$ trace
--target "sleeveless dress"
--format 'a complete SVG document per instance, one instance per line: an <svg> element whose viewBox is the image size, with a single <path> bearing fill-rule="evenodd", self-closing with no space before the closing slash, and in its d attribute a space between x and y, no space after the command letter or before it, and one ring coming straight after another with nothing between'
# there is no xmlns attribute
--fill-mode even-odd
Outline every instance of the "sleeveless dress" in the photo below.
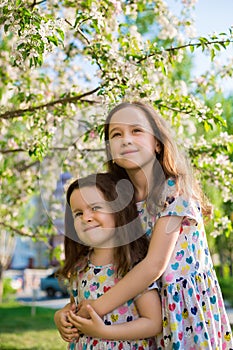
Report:
<svg viewBox="0 0 233 350"><path fill-rule="evenodd" d="M164 349L185 350L228 350L233 349L232 333L225 309L221 292L213 266L209 251L200 207L198 203L192 200L188 201L176 192L176 184L174 179L167 179L165 186L165 195L167 206L154 215L149 214L147 210L145 201L137 203L138 211L145 231L150 238L153 226L158 218L166 216L179 216L183 217L180 233L170 260L166 270L158 281L162 304L163 332L157 336L157 346L158 350Z"/></svg>
<svg viewBox="0 0 233 350"><path fill-rule="evenodd" d="M89 299L96 299L102 295L118 282L115 267L111 264L103 266L94 266L89 260L86 267L77 271L77 279L79 282L77 285L78 300ZM156 346L155 337L140 340L122 341L115 341L89 337L85 335L81 335L79 339L75 344L71 343L68 348L70 350L120 350L155 350ZM104 316L103 320L106 325L117 324L131 321L140 317L139 316L135 304L133 300L129 300L129 301L108 314ZM147 289L152 289L157 288L156 282Z"/></svg>

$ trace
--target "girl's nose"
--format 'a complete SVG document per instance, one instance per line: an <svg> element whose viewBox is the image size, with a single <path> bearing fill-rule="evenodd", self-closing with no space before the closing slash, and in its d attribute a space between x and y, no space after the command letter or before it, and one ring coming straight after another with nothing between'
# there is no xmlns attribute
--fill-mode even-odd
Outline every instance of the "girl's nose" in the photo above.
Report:
<svg viewBox="0 0 233 350"><path fill-rule="evenodd" d="M82 217L83 221L87 222L91 222L92 220L92 212L89 210L88 210L84 212Z"/></svg>
<svg viewBox="0 0 233 350"><path fill-rule="evenodd" d="M130 136L128 135L127 135L123 138L122 143L123 145L127 145L132 144L132 141Z"/></svg>

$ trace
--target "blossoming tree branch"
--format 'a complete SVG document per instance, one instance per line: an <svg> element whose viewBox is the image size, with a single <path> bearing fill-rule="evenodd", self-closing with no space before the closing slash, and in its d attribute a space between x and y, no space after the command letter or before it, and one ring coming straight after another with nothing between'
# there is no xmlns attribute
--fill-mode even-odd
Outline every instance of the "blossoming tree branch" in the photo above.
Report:
<svg viewBox="0 0 233 350"><path fill-rule="evenodd" d="M0 71L1 175L2 181L1 228L13 234L29 236L49 242L48 237L56 234L63 214L62 193L56 196L59 182L65 172L77 176L100 170L105 159L104 146L102 142L103 122L108 111L113 105L125 99L130 101L139 99L152 104L164 118L172 124L179 137L180 143L190 157L199 178L214 207L214 218L208 228L209 236L229 235L232 229L230 215L233 210L232 199L233 180L232 175L232 96L225 96L222 91L224 80L233 75L232 61L219 65L218 57L221 52L232 49L233 29L227 27L224 33L211 33L207 36L196 36L193 15L196 0L177 1L181 6L181 12L174 16L165 1L125 0L44 0L40 1L2 0L0 6L0 18L1 32ZM211 63L211 70L194 77L192 70L194 55L204 51ZM31 209L39 197L41 207L34 205L35 211Z"/></svg>

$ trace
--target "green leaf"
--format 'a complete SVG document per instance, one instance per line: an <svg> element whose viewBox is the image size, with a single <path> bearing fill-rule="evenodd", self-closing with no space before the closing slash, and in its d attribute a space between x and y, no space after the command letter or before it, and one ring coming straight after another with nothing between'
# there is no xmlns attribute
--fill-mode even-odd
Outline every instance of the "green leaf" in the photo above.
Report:
<svg viewBox="0 0 233 350"><path fill-rule="evenodd" d="M162 62L160 62L160 64L161 70L164 75L167 75L167 69L166 65Z"/></svg>
<svg viewBox="0 0 233 350"><path fill-rule="evenodd" d="M90 133L86 132L83 137L83 142L87 142L89 138L89 134Z"/></svg>
<svg viewBox="0 0 233 350"><path fill-rule="evenodd" d="M65 37L63 30L59 29L61 28L56 28L56 30L60 36L62 40L63 41L64 41L64 37Z"/></svg>
<svg viewBox="0 0 233 350"><path fill-rule="evenodd" d="M189 47L190 48L190 52L193 53L195 48L194 45L191 44Z"/></svg>
<svg viewBox="0 0 233 350"><path fill-rule="evenodd" d="M162 99L158 99L158 100L153 101L154 104L158 106L160 104L162 104L160 103L164 101Z"/></svg>
<svg viewBox="0 0 233 350"><path fill-rule="evenodd" d="M215 49L219 51L221 51L220 46L218 44L214 44Z"/></svg>
<svg viewBox="0 0 233 350"><path fill-rule="evenodd" d="M228 143L227 145L227 149L229 153L233 153L233 143Z"/></svg>
<svg viewBox="0 0 233 350"><path fill-rule="evenodd" d="M206 121L204 121L203 125L204 123L204 128L206 132L210 131L212 129L212 125Z"/></svg>
<svg viewBox="0 0 233 350"><path fill-rule="evenodd" d="M52 36L47 36L48 41L51 42L56 46L58 46L58 38L54 35Z"/></svg>
<svg viewBox="0 0 233 350"><path fill-rule="evenodd" d="M211 52L211 61L213 61L215 56L215 51L212 47Z"/></svg>

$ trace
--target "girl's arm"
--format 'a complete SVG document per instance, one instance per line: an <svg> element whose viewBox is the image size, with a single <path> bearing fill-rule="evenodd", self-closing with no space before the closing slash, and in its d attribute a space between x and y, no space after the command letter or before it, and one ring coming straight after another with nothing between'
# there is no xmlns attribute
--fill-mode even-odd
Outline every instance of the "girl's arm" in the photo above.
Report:
<svg viewBox="0 0 233 350"><path fill-rule="evenodd" d="M161 276L165 270L167 266L177 241L181 226L182 217L172 216L167 216L159 219L158 220L153 231L148 251L147 256L130 271L113 287L102 296L96 300L81 302L78 315L87 318L89 316L86 310L86 305L90 304L101 317L106 314L143 292L150 284Z"/></svg>
<svg viewBox="0 0 233 350"><path fill-rule="evenodd" d="M83 318L74 314L76 313L70 312L68 317L71 323L84 334L97 338L112 340L132 340L149 338L154 336L161 332L162 328L162 322L161 305L159 296L157 290L150 290L142 294L135 302L140 316L138 319L120 324L105 325L103 321L89 304L87 307L89 313L90 319Z"/></svg>

